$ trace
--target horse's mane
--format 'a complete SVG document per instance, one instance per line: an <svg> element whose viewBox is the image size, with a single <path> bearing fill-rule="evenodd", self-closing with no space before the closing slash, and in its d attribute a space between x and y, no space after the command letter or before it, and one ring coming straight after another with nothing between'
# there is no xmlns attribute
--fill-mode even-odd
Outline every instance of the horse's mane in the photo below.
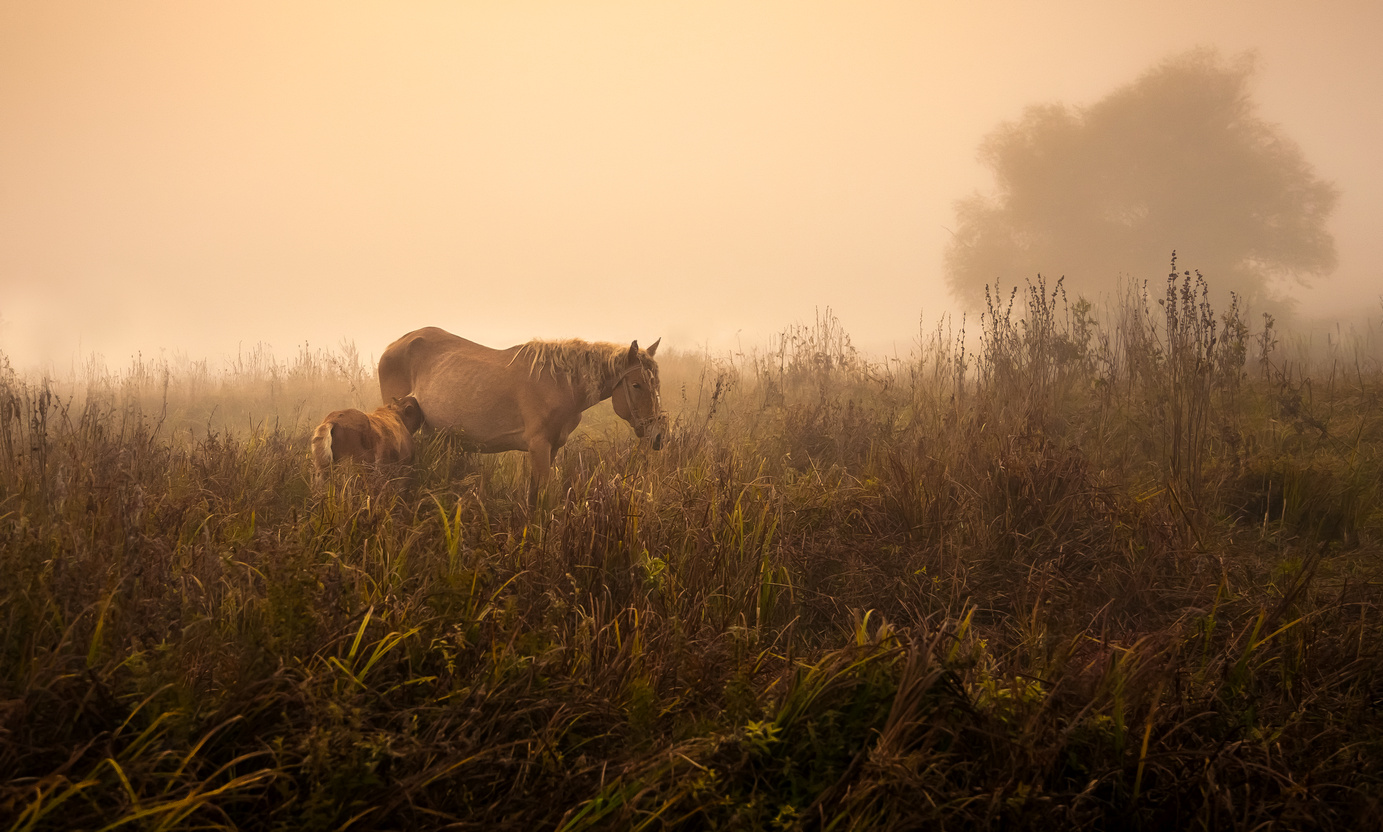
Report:
<svg viewBox="0 0 1383 832"><path fill-rule="evenodd" d="M582 339L542 340L535 339L522 345L512 361L528 365L530 374L537 378L545 372L568 379L573 385L593 395L597 394L603 385L622 375L627 368L628 347L606 342L588 342ZM640 349L640 361L646 369L656 372L657 363Z"/></svg>

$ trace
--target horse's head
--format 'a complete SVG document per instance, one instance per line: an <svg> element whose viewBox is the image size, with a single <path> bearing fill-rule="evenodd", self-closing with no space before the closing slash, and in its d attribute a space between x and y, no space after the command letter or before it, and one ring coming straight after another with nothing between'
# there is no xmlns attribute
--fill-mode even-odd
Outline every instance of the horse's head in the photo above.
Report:
<svg viewBox="0 0 1383 832"><path fill-rule="evenodd" d="M640 350L636 341L632 342L627 357L627 368L616 383L611 398L615 412L632 426L638 437L649 439L654 450L661 449L667 429L667 418L661 407L659 392L660 388L657 364L653 359L661 338L644 351Z"/></svg>

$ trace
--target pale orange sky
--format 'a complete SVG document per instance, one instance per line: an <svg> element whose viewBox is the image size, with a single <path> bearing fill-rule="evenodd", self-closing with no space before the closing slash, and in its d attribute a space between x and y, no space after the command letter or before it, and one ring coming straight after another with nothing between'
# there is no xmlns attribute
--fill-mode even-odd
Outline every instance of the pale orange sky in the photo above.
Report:
<svg viewBox="0 0 1383 832"><path fill-rule="evenodd" d="M1089 104L1172 54L1205 44L1231 55L1257 49L1256 101L1343 195L1332 226L1341 258L1336 276L1299 295L1305 312L1380 311L1383 201L1383 3L1371 2L714 2L91 2L0 0L0 347L18 366L67 368L92 351L119 367L136 351L218 359L263 341L284 357L303 343L331 347L348 337L369 357L406 330L433 324L497 347L538 336L653 341L687 349L763 345L768 335L831 306L859 345L906 352L919 328L951 307L940 273L955 200L991 184L974 157L981 138L1034 103Z"/></svg>

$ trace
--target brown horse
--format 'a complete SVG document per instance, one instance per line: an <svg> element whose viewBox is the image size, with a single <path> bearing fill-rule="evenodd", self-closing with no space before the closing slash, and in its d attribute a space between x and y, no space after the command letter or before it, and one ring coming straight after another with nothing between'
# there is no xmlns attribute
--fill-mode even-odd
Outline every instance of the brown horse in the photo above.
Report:
<svg viewBox="0 0 1383 832"><path fill-rule="evenodd" d="M423 424L423 414L415 397L404 396L368 414L356 409L337 410L329 414L314 432L311 443L316 482L321 482L332 463L346 458L379 464L409 461L413 453L412 435Z"/></svg>
<svg viewBox="0 0 1383 832"><path fill-rule="evenodd" d="M429 428L459 430L463 448L481 453L526 450L533 466L528 500L532 506L549 477L553 456L579 424L583 411L608 398L617 414L632 425L637 436L649 439L654 450L660 449L668 421L660 406L658 366L653 359L661 339L643 351L635 340L628 348L608 343L589 343L581 340L533 341L501 350L491 349L432 326L408 333L388 346L379 362L379 380L384 401L411 394L418 399Z"/></svg>

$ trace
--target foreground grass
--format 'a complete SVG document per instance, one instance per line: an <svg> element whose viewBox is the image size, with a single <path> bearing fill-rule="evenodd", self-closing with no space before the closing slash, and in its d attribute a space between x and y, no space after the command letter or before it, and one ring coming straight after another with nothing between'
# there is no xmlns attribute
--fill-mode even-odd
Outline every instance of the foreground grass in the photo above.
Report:
<svg viewBox="0 0 1383 832"><path fill-rule="evenodd" d="M517 456L468 457L442 437L424 437L415 467L341 470L314 493L305 459L308 421L366 388L358 370L271 372L224 381L148 372L65 397L50 385L4 374L0 395L0 820L7 828L520 829L1265 828L1377 828L1383 779L1380 547L1383 372L1366 348L1295 366L1274 351L1272 328L1251 334L1234 311L1212 315L1187 277L1175 279L1161 308L1135 297L1104 327L1039 284L1018 313L1003 299L986 314L979 351L938 330L908 362L866 363L831 318L785 332L776 352L740 360L674 356L663 362L665 403L677 414L677 441L660 455L646 452L606 413L565 450L548 512L530 519L522 510L526 471ZM278 409L227 427L195 403L259 400L277 383Z"/></svg>

